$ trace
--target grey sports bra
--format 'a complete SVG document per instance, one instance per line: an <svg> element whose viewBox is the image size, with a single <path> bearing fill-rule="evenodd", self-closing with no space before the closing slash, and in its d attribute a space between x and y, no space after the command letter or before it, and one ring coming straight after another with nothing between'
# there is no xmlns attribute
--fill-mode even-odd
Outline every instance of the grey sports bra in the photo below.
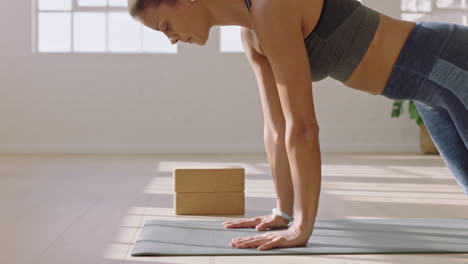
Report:
<svg viewBox="0 0 468 264"><path fill-rule="evenodd" d="M373 39L379 23L379 13L363 5L358 0L325 0L318 23L314 29L304 40L308 55L312 81L319 81L329 76L341 82L345 82L358 66ZM247 6L250 12L251 4L251 0L245 0Z"/></svg>

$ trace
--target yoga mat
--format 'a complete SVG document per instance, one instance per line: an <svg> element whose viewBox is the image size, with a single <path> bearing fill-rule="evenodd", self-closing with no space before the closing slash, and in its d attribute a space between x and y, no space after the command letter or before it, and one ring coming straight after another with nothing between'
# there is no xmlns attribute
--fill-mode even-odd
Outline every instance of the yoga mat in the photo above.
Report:
<svg viewBox="0 0 468 264"><path fill-rule="evenodd" d="M292 255L315 254L353 254L373 253L377 254L390 253L468 253L468 218L458 219L426 218L415 218L393 219L387 218L383 219L352 219L316 220L313 232L306 247L277 248L261 251L256 248L237 248L229 246L232 238L245 237L272 231L288 229L287 228L259 231L254 228L225 228L222 223L229 220L195 220L148 220L140 233L131 256L160 256L245 255Z"/></svg>

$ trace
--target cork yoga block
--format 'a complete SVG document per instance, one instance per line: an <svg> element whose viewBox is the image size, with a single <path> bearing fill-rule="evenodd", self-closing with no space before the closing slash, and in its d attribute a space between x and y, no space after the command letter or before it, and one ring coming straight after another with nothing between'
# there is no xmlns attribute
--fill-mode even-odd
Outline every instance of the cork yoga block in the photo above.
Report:
<svg viewBox="0 0 468 264"><path fill-rule="evenodd" d="M228 167L226 168L175 168L173 172L174 186L174 210L176 215L245 215L245 196L244 192L245 172L244 168L238 167Z"/></svg>

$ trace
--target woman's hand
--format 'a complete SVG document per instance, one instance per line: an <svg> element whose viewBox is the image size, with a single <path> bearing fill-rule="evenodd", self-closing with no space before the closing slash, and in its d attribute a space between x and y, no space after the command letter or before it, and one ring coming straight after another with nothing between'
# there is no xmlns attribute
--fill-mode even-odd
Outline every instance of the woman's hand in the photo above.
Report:
<svg viewBox="0 0 468 264"><path fill-rule="evenodd" d="M232 239L231 244L232 247L243 248L248 248L257 247L258 250L266 250L274 248L301 247L306 245L312 232L313 231L303 230L292 224L287 230L279 231L274 231L268 232L264 234L253 236L246 237L242 238L236 238Z"/></svg>
<svg viewBox="0 0 468 264"><path fill-rule="evenodd" d="M255 227L257 231L262 231L268 228L272 229L276 229L283 228L287 226L289 222L289 220L275 214L271 214L263 216L247 219L240 219L232 221L223 222L223 225L228 228L246 228Z"/></svg>

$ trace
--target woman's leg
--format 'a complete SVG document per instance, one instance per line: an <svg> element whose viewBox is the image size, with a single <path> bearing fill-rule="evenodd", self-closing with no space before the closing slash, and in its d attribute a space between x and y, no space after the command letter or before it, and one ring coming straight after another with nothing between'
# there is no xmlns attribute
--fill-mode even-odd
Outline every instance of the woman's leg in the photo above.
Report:
<svg viewBox="0 0 468 264"><path fill-rule="evenodd" d="M463 140L458 131L456 126L447 110L440 106L429 106L423 103L414 100L414 102L426 126L428 131L445 163L466 195L468 196L468 149L465 145Z"/></svg>
<svg viewBox="0 0 468 264"><path fill-rule="evenodd" d="M442 107L447 110L457 130L459 135L463 141L468 150L468 108L464 106L463 102L453 93L446 89L443 91L449 95L441 97L442 104L441 102ZM465 100L465 104L468 104L468 100ZM468 95L468 88L465 93ZM466 79L467 84L468 83L468 79Z"/></svg>
<svg viewBox="0 0 468 264"><path fill-rule="evenodd" d="M468 197L468 48L468 27L451 23L433 22L419 22L410 34L396 62L385 88L381 95L394 100L413 100L420 113L429 133L447 166L464 192Z"/></svg>
<svg viewBox="0 0 468 264"><path fill-rule="evenodd" d="M440 52L434 63L430 65L430 72L424 72L424 76L427 76L419 90L414 101L427 127L429 133L440 153L444 161L467 196L468 196L468 52L467 48L468 42L468 27L455 24L425 23L427 27L434 29L434 32L439 32L439 28L452 28L451 34L447 36L445 44L441 46ZM428 33L429 37L433 33Z"/></svg>

